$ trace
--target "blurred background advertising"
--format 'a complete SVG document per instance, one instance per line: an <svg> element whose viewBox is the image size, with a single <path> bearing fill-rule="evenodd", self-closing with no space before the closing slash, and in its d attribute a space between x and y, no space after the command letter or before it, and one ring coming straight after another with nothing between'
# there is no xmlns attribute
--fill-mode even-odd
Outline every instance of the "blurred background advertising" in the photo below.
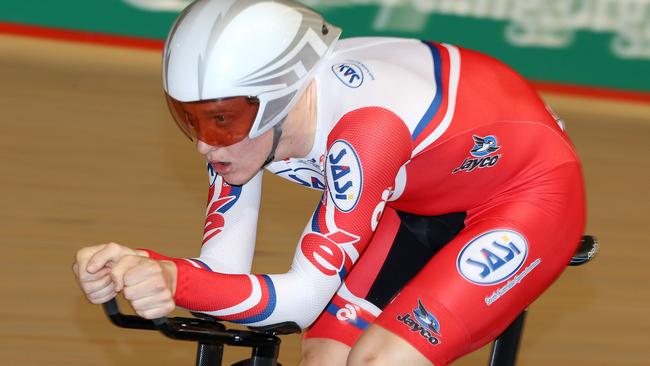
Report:
<svg viewBox="0 0 650 366"><path fill-rule="evenodd" d="M303 3L320 11L328 20L344 29L344 37L376 35L411 37L455 44L482 51L506 62L535 83L540 90L579 92L648 100L650 91L650 0L302 0ZM39 27L46 27L51 35L58 36L51 28L87 32L86 37L105 35L152 40L151 47L160 47L174 18L191 0L65 0L44 2L40 0L4 1L0 13L1 31L22 33L37 32Z"/></svg>

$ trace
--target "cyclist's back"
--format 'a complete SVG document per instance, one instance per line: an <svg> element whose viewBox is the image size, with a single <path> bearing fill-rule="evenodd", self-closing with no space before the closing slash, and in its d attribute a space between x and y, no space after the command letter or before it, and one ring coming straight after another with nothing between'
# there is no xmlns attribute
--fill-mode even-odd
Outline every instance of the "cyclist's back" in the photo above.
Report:
<svg viewBox="0 0 650 366"><path fill-rule="evenodd" d="M340 291L306 337L334 338L352 346L363 329L357 318L376 323L405 338L438 365L445 363L493 338L562 271L578 243L584 223L584 195L578 158L557 120L527 82L507 66L483 54L450 45L415 40L382 38L360 38L341 41L331 58L316 76L319 93L319 125L330 132L316 143L327 147L329 163L352 151L363 171L329 164L325 171L335 205L346 213L354 210L385 211L370 245ZM366 187L365 177L373 167L382 170L397 157L404 159L387 194L387 208L357 203L358 197ZM355 234L346 221L358 222L359 216L335 214L332 223ZM420 309L438 322L438 328L425 328L413 309ZM357 309L351 318L346 303ZM350 169L352 178L339 172Z"/></svg>

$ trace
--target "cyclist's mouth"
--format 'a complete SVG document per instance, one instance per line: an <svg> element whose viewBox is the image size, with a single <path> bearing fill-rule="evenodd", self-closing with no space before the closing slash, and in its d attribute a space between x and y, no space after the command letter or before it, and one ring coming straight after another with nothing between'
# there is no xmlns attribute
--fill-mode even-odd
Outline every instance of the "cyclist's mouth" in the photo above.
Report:
<svg viewBox="0 0 650 366"><path fill-rule="evenodd" d="M214 162L210 162L211 166L215 170L217 174L222 175L222 176L229 173L232 168L232 164L227 162L220 162L216 161Z"/></svg>

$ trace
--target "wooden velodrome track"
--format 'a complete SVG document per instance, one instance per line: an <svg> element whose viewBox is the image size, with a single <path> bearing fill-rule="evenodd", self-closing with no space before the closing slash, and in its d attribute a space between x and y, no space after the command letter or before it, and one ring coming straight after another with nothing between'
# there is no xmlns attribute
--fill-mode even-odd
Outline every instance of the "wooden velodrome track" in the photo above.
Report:
<svg viewBox="0 0 650 366"><path fill-rule="evenodd" d="M0 246L0 365L87 365L138 366L193 365L195 344L170 340L152 332L121 330L109 324L98 306L88 305L77 288L70 269L74 253L81 246L112 241L135 246L150 247L173 256L193 256L199 249L207 183L202 159L182 137L168 115L161 92L159 52L143 51L0 35ZM596 260L586 267L571 268L531 307L518 364L528 366L569 365L650 365L650 219L650 172L650 105L545 95L548 102L564 119L584 163L589 206L587 231L600 237L602 249ZM293 247L319 195L269 175L266 179L255 269L259 273L286 271L291 261ZM297 364L299 336L285 336L280 360L286 365ZM457 361L457 365L482 365L487 362L486 348ZM226 362L244 358L244 351L227 349Z"/></svg>

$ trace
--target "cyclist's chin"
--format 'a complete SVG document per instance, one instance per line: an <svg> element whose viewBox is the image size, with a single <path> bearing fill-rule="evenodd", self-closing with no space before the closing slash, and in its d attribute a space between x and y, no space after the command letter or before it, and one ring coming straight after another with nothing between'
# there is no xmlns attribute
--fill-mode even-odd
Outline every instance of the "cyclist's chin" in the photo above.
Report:
<svg viewBox="0 0 650 366"><path fill-rule="evenodd" d="M248 182L257 174L258 170L247 172L249 171L244 171L236 169L232 169L232 170L225 174L221 174L224 181L231 185L242 185Z"/></svg>

